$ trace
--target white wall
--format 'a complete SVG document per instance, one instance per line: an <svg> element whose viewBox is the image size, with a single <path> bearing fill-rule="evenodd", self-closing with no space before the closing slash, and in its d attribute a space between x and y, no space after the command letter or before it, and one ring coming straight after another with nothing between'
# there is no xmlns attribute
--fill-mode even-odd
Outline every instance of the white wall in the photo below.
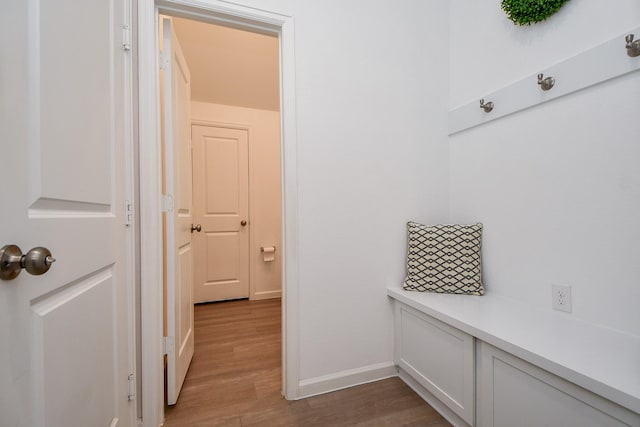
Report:
<svg viewBox="0 0 640 427"><path fill-rule="evenodd" d="M483 249L484 276L488 292L506 295L551 310L551 283L572 285L573 316L640 336L640 289L637 284L640 276L640 227L637 221L640 216L640 145L637 140L640 133L640 72L625 76L460 133L450 137L450 209L452 221L463 222L480 221L485 223ZM523 28L513 26L500 9L499 2L487 0L453 0L450 7L450 106L460 105L601 43L640 24L640 2L628 0L613 3L594 0L571 1L547 22ZM621 39L621 54L625 54L623 43Z"/></svg>
<svg viewBox="0 0 640 427"><path fill-rule="evenodd" d="M447 216L446 113L446 57L446 3L415 1L335 1L307 2L294 11L296 22L297 97L300 246L301 380L392 361L392 315L384 288L403 281L405 270L407 220L441 221Z"/></svg>
<svg viewBox="0 0 640 427"><path fill-rule="evenodd" d="M304 380L392 361L392 314L386 294L386 286L402 282L405 272L406 240L405 224L408 220L443 221L447 218L446 110L447 26L445 1L406 0L399 2L375 0L296 2L285 0L256 1L244 0L238 3L294 16L295 26L299 212L300 379Z"/></svg>
<svg viewBox="0 0 640 427"><path fill-rule="evenodd" d="M276 250L276 262L265 262L260 251L261 246L275 246L282 249L281 210L280 153L280 121L278 112L199 102L191 102L191 117L193 121L201 121L243 125L249 127L249 178L250 244L249 252L250 272L250 299L272 298L281 296L282 271L281 251Z"/></svg>

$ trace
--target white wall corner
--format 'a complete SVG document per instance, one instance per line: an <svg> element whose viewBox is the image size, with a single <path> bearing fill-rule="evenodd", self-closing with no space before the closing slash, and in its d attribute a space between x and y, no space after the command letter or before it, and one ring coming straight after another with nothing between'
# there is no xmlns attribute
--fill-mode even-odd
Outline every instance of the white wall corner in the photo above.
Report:
<svg viewBox="0 0 640 427"><path fill-rule="evenodd" d="M300 381L299 384L299 394L298 398L304 398L326 393L343 389L380 380L397 376L399 371L393 361L382 363L340 372Z"/></svg>

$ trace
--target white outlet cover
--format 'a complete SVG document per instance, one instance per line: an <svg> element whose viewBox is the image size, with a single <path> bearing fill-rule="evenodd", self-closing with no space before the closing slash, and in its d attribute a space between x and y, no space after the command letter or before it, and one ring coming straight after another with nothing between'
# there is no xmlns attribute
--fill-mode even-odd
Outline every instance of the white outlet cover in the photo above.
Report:
<svg viewBox="0 0 640 427"><path fill-rule="evenodd" d="M572 310L571 287L567 285L562 285L552 284L552 307L557 310L567 312L571 314Z"/></svg>

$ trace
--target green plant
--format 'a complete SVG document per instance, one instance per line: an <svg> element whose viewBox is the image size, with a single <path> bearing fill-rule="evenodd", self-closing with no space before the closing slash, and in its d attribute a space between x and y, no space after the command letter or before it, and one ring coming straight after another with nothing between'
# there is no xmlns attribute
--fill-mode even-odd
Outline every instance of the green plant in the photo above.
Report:
<svg viewBox="0 0 640 427"><path fill-rule="evenodd" d="M561 8L568 0L501 0L501 6L511 21L518 25L522 26L543 21L547 19Z"/></svg>

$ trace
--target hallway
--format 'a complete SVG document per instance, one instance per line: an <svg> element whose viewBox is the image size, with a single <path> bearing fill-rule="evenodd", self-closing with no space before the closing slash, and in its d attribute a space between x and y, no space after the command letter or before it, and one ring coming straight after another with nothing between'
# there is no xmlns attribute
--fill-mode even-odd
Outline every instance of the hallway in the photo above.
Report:
<svg viewBox="0 0 640 427"><path fill-rule="evenodd" d="M393 378L302 400L288 402L280 396L281 361L280 299L257 301L243 300L195 306L195 354L177 405L166 408L165 427L244 426L394 426L419 426L444 427L450 425L401 381Z"/></svg>

